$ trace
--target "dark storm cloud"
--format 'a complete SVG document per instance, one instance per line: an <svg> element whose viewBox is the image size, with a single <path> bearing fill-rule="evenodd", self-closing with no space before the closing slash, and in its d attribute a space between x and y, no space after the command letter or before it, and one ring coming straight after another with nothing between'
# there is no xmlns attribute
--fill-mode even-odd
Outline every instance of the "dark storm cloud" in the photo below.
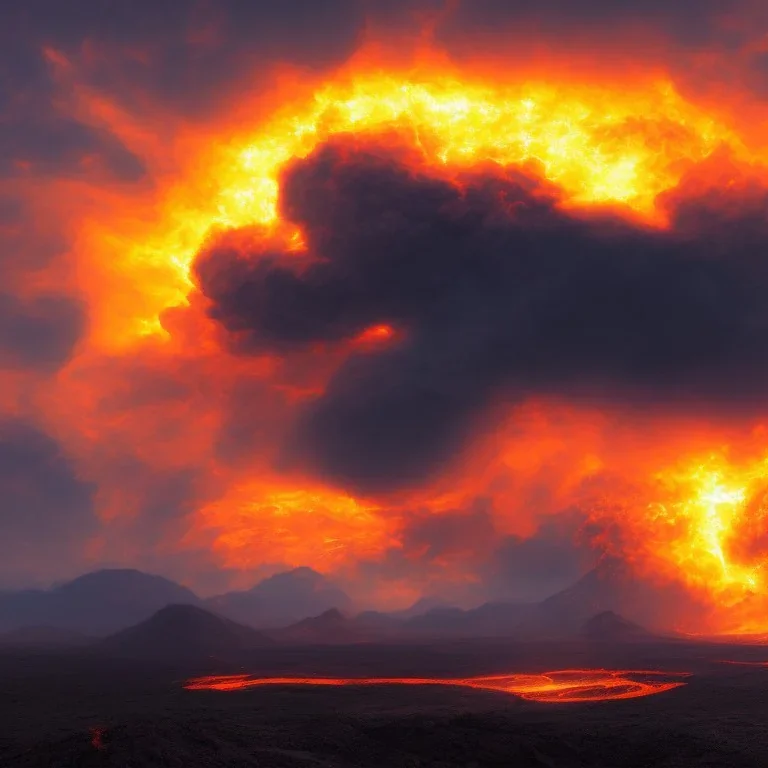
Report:
<svg viewBox="0 0 768 768"><path fill-rule="evenodd" d="M303 67L322 68L341 61L352 52L364 22L361 5L353 0L288 0L278 3L256 0L135 0L127 3L110 0L79 0L65 5L54 0L29 0L6 12L8 29L13 30L14 38L26 41L25 53L19 52L18 58L33 57L43 44L72 55L86 49L85 60L96 66L90 68L91 82L114 96L131 99L138 93L157 97L185 113L211 108L219 96L229 93L245 74L253 78L272 64L284 62Z"/></svg>
<svg viewBox="0 0 768 768"><path fill-rule="evenodd" d="M87 536L96 532L97 524L92 505L92 488L77 478L72 465L55 440L27 422L7 419L0 423L0 483L4 499L0 507L0 579L7 581L12 573L19 578L34 575L38 579L50 576L50 566L60 569L79 557Z"/></svg>
<svg viewBox="0 0 768 768"><path fill-rule="evenodd" d="M0 175L35 174L81 175L97 169L120 181L139 181L146 172L141 160L109 132L68 116L63 107L72 94L71 83L60 82L61 56L75 63L77 78L137 114L153 101L180 113L209 115L221 98L231 96L235 88L243 89L242 77L248 77L249 95L261 75L268 76L272 65L279 63L318 69L340 63L353 51L364 23L362 8L355 0L288 0L279 3L236 0L209 2L202 0L79 0L71 4L50 0L31 0L21 3L7 3L0 13L0 112Z"/></svg>
<svg viewBox="0 0 768 768"><path fill-rule="evenodd" d="M540 38L559 38L566 46L585 36L594 39L623 29L629 32L655 30L671 37L676 43L692 46L717 42L732 46L753 30L748 29L747 19L765 18L765 10L751 0L680 0L673 2L662 0L543 0L534 3L523 0L457 0L453 12L446 14L439 30L441 41L460 47L472 45L473 35L488 33L501 38L504 34L520 35L523 30ZM746 23L739 25L723 22L736 16ZM611 44L611 39L604 39L605 44Z"/></svg>
<svg viewBox="0 0 768 768"><path fill-rule="evenodd" d="M28 300L21 300L11 294L0 294L0 367L29 368L45 371L55 369L67 360L74 346L79 339L85 323L84 309L76 300L65 296L44 296Z"/></svg>
<svg viewBox="0 0 768 768"><path fill-rule="evenodd" d="M763 300L768 286L766 207L765 193L747 200L724 193L679 205L679 222L667 233L642 229L619 219L579 220L558 210L552 198L529 179L497 170L465 177L459 185L419 176L386 152L350 148L342 142L323 147L288 172L283 189L283 212L302 226L316 260L299 269L273 255L214 246L198 260L197 270L202 290L212 301L212 314L231 332L235 346L257 350L278 350L353 336L373 323L387 322L403 328L404 338L383 351L353 354L334 376L324 394L303 411L290 452L302 456L328 477L366 492L421 480L455 454L495 395L519 399L534 393L730 410L765 403L768 380L768 311Z"/></svg>

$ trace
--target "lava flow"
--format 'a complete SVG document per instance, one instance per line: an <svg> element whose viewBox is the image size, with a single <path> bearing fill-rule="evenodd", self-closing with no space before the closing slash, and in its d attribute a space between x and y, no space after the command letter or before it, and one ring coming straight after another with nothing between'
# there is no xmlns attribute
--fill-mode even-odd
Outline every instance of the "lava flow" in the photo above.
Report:
<svg viewBox="0 0 768 768"><path fill-rule="evenodd" d="M195 678L185 683L186 690L207 690L230 691L272 685L347 686L405 685L435 685L471 688L504 692L526 700L547 703L567 703L590 702L637 698L657 694L680 687L686 683L671 678L688 676L684 673L667 673L658 671L612 670L598 669L594 670L566 670L534 674L518 674L465 678L335 678L289 677L259 678L248 675L210 676Z"/></svg>

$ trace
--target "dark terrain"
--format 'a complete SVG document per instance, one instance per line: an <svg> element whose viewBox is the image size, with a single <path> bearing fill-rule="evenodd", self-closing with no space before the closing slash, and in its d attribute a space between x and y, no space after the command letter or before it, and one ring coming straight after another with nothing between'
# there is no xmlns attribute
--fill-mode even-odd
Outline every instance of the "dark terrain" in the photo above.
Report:
<svg viewBox="0 0 768 768"><path fill-rule="evenodd" d="M200 662L120 658L106 649L0 650L3 712L0 721L0 764L4 768L121 766L128 768L220 766L261 766L267 768L353 766L392 768L475 766L563 768L708 768L764 768L768 763L768 668L720 663L724 660L768 661L768 648L659 642L632 643L473 641L460 640L436 644L303 647L267 646ZM443 687L271 687L229 692L183 690L182 681L193 675L244 671L265 676L451 676L552 670L583 667L654 669L694 673L684 687L646 698L586 704L545 704L522 701L502 693Z"/></svg>

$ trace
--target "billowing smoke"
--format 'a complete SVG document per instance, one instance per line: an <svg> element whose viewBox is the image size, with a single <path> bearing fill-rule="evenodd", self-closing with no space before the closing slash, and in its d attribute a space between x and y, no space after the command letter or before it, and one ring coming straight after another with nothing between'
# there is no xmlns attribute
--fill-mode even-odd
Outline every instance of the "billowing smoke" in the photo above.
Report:
<svg viewBox="0 0 768 768"><path fill-rule="evenodd" d="M384 351L352 354L333 376L323 394L304 407L286 453L304 458L332 481L367 493L423 481L442 467L474 434L474 425L495 398L519 402L533 394L711 411L759 409L766 404L768 321L764 305L768 274L762 255L768 236L763 220L765 196L751 202L722 192L723 200L688 200L680 209L670 200L671 228L660 233L607 214L585 218L559 210L554 192L516 174L490 171L447 182L413 171L392 154L340 145L325 146L289 170L283 181L282 212L303 230L310 254L307 263L260 250L260 242L233 247L212 245L196 264L202 292L212 301L211 315L230 332L234 348L260 354L355 337L369 326L385 323L402 329L402 339Z"/></svg>
<svg viewBox="0 0 768 768"><path fill-rule="evenodd" d="M401 606L425 594L468 605L487 599L539 599L574 582L607 551L647 577L681 581L732 609L765 559L761 490L766 443L766 204L764 3L450 0L131 2L30 0L0 12L3 66L0 81L0 470L10 489L3 514L6 543L0 586L39 583L105 565L135 566L172 576L208 592L250 586L256 576L305 565L338 578L358 601ZM697 573L684 573L675 557L702 564Z"/></svg>

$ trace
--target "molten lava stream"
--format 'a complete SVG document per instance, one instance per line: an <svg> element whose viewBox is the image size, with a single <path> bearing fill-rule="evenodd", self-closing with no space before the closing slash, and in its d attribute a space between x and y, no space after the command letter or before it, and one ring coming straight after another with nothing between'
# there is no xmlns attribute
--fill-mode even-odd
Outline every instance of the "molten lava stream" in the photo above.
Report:
<svg viewBox="0 0 768 768"><path fill-rule="evenodd" d="M664 692L686 684L669 678L684 677L689 673L667 673L659 671L607 670L592 670L566 670L534 674L514 674L495 676L452 679L448 678L336 678L288 677L258 678L246 674L223 676L207 676L190 679L184 686L187 690L208 690L229 691L271 685L351 686L358 685L438 685L464 687L505 692L530 701L558 703L589 702L636 698Z"/></svg>

